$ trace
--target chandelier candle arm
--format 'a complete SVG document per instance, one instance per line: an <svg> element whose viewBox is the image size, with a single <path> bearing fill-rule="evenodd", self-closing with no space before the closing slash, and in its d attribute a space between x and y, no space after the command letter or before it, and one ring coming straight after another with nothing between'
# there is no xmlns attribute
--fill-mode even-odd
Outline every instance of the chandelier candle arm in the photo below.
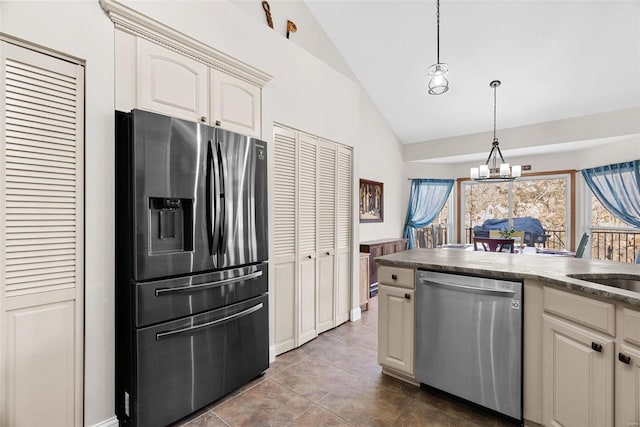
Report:
<svg viewBox="0 0 640 427"><path fill-rule="evenodd" d="M490 151L485 164L478 167L472 167L470 170L470 176L472 180L481 181L497 182L510 181L521 176L521 165L511 165L505 161L500 149L496 129L496 108L497 104L496 99L496 90L501 84L500 80L495 80L490 83L490 87L494 88L494 101L493 136L492 147ZM498 165L498 158L500 162Z"/></svg>

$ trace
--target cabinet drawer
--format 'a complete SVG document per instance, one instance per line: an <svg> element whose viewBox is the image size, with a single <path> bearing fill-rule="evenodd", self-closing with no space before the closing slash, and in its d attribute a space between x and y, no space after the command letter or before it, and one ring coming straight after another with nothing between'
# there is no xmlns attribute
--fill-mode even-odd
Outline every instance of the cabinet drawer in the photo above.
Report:
<svg viewBox="0 0 640 427"><path fill-rule="evenodd" d="M549 312L592 328L610 335L615 335L615 305L610 303L560 290L548 286L544 288L544 310Z"/></svg>
<svg viewBox="0 0 640 427"><path fill-rule="evenodd" d="M640 311L633 310L628 308L622 308L621 313L621 322L620 326L622 339L630 343L640 346Z"/></svg>
<svg viewBox="0 0 640 427"><path fill-rule="evenodd" d="M394 267L382 266L378 266L378 279L379 283L384 284L414 289L414 282L415 271L411 269Z"/></svg>

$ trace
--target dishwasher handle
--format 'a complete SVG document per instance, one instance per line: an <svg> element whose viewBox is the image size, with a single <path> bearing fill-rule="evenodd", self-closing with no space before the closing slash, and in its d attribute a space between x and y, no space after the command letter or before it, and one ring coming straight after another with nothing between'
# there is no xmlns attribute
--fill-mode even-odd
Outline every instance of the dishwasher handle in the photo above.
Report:
<svg viewBox="0 0 640 427"><path fill-rule="evenodd" d="M488 295L508 298L512 298L516 292L512 290L504 289L497 289L485 288L455 284L442 282L437 282L425 279L420 278L419 282L425 285L433 286L456 291L476 294L483 295Z"/></svg>

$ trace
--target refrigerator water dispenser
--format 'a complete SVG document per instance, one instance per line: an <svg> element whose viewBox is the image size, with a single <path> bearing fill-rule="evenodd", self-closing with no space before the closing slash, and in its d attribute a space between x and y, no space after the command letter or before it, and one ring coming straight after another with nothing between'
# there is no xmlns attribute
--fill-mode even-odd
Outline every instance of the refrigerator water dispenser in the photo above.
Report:
<svg viewBox="0 0 640 427"><path fill-rule="evenodd" d="M150 198L149 201L149 246L151 254L157 253L178 252L189 251L193 250L192 230L193 220L193 204L192 199L166 198Z"/></svg>

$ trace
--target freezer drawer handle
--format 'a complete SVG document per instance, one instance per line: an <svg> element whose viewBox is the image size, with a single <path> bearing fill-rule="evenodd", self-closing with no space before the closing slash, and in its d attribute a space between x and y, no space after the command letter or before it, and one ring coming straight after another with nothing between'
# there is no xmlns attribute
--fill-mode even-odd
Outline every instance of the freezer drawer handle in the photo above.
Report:
<svg viewBox="0 0 640 427"><path fill-rule="evenodd" d="M239 282L256 278L261 276L263 273L262 271L258 271L253 273L245 275L234 277L229 278L217 281L196 285L190 285L178 287L168 288L160 288L155 291L156 296L161 296L170 293L188 291L199 291L205 289L216 287L226 284Z"/></svg>
<svg viewBox="0 0 640 427"><path fill-rule="evenodd" d="M209 322L199 325L181 329L166 332L156 333L156 340L158 340L179 334L187 333L199 330L205 328L217 325L242 317L246 316L255 312L263 308L263 303L260 303L250 308L230 316L224 317L224 318Z"/></svg>
<svg viewBox="0 0 640 427"><path fill-rule="evenodd" d="M598 352L602 352L603 346L600 344L593 342L591 343L591 347L594 351Z"/></svg>
<svg viewBox="0 0 640 427"><path fill-rule="evenodd" d="M429 285L452 290L483 295L490 295L504 297L512 297L515 295L515 291L509 290L493 289L476 287L472 286L466 286L462 285L438 282L429 281L425 279L418 279L422 284Z"/></svg>

